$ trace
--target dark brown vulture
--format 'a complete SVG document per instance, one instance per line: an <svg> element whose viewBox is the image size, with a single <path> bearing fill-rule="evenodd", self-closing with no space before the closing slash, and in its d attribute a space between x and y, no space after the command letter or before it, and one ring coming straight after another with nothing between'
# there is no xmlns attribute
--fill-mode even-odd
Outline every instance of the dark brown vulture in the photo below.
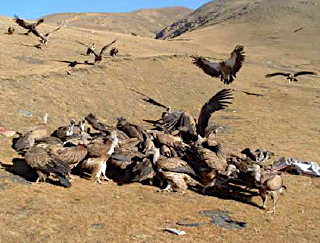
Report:
<svg viewBox="0 0 320 243"><path fill-rule="evenodd" d="M119 51L116 47L113 47L110 51L110 56L113 56L111 57L116 56L117 56L117 55Z"/></svg>
<svg viewBox="0 0 320 243"><path fill-rule="evenodd" d="M279 72L268 74L265 75L266 78L268 78L276 76L284 76L289 80L289 84L292 80L293 81L297 82L299 80L296 77L304 75L317 75L317 73L310 71L299 71L301 72L291 73L287 73Z"/></svg>
<svg viewBox="0 0 320 243"><path fill-rule="evenodd" d="M36 32L36 27L42 23L44 22L44 18L43 20L42 18L37 21L38 22L33 23L29 23L27 22L15 15L15 21L19 26L23 27L23 28L28 30L29 31L24 34L28 35L31 31L33 34L35 30Z"/></svg>
<svg viewBox="0 0 320 243"><path fill-rule="evenodd" d="M197 122L195 120L191 115L186 112L176 111L171 112L170 110L164 113L162 117L162 126L166 130L171 131L178 130L182 132L184 141L190 140L194 141L198 139L198 135L205 137L208 133L207 129L209 120L213 113L217 111L225 109L231 103L232 95L232 91L229 89L222 89L209 99L209 101L202 106Z"/></svg>
<svg viewBox="0 0 320 243"><path fill-rule="evenodd" d="M219 62L211 62L206 59L202 57L192 57L193 59L193 64L194 64L203 70L204 72L212 77L220 77L221 81L225 84L229 84L233 82L233 81L236 77L237 72L240 70L245 59L245 56L244 47L240 45L237 45L233 51L232 50L230 58L224 61L217 63Z"/></svg>
<svg viewBox="0 0 320 243"><path fill-rule="evenodd" d="M34 146L25 154L25 160L28 165L35 170L38 175L38 179L37 179L36 183L40 182L44 182L51 174L57 177L62 186L70 188L71 184L69 180L68 175L70 173L70 169L67 163L52 157L48 154L46 150L40 147Z"/></svg>
<svg viewBox="0 0 320 243"><path fill-rule="evenodd" d="M108 44L103 47L102 48L99 53L95 52L95 50L91 48L91 46L85 44L79 41L78 42L78 43L87 47L88 48L87 53L89 52L94 54L95 57L94 62L95 63L102 61L102 56L105 50L116 42L118 40L116 40L112 41L112 42Z"/></svg>
<svg viewBox="0 0 320 243"><path fill-rule="evenodd" d="M10 28L9 26L6 34L11 35L15 32L15 28L10 26Z"/></svg>

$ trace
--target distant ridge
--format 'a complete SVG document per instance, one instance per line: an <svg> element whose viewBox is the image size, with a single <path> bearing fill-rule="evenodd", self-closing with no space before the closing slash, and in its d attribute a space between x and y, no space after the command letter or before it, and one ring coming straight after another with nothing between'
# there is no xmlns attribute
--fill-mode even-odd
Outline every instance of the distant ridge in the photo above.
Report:
<svg viewBox="0 0 320 243"><path fill-rule="evenodd" d="M58 23L64 22L68 26L85 28L93 30L103 30L121 33L134 34L141 36L145 36L154 37L155 33L156 33L167 25L183 17L192 12L192 10L184 7L167 7L169 8L148 9L144 9L130 12L122 13L60 13L44 16L47 22Z"/></svg>
<svg viewBox="0 0 320 243"><path fill-rule="evenodd" d="M320 3L316 0L288 0L284 1L274 0L217 0L208 2L185 17L169 25L156 34L156 39L168 39L176 37L186 32L189 32L204 27L232 21L247 22L254 24L263 23L276 24L283 21L290 21L298 24L303 18L303 22L309 25L320 25Z"/></svg>

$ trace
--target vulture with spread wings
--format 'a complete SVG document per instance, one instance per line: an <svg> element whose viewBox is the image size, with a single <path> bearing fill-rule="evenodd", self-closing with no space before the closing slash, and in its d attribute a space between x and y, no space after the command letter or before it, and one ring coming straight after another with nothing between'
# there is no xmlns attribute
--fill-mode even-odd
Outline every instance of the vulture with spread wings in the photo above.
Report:
<svg viewBox="0 0 320 243"><path fill-rule="evenodd" d="M24 34L28 35L31 31L33 33L36 29L37 26L44 22L44 19L43 18L39 19L36 23L29 23L20 18L17 15L13 16L15 17L15 21L19 26L23 27L23 28L28 30L29 31Z"/></svg>
<svg viewBox="0 0 320 243"><path fill-rule="evenodd" d="M30 32L34 34L36 36L40 38L40 44L42 44L47 45L48 39L49 41L49 36L53 33L61 29L62 26L59 26L55 29L51 31L44 34L38 31L36 27L40 24L44 22L44 20L42 19L38 20L36 23L32 24L27 23L22 19L21 19L17 16L15 16L15 20L18 25L26 29L28 29L28 33Z"/></svg>
<svg viewBox="0 0 320 243"><path fill-rule="evenodd" d="M80 44L87 47L88 49L87 48L87 53L94 54L95 57L94 62L95 63L100 62L102 60L102 56L105 50L116 42L118 40L116 40L112 41L112 42L108 44L103 47L102 48L99 53L95 52L95 51L92 47L92 46L85 44L79 41L77 42Z"/></svg>
<svg viewBox="0 0 320 243"><path fill-rule="evenodd" d="M299 71L301 72L291 73L277 72L269 74L266 74L265 77L268 78L276 76L284 76L289 80L289 84L292 80L293 81L297 82L299 80L296 77L304 75L317 75L317 73L310 71Z"/></svg>
<svg viewBox="0 0 320 243"><path fill-rule="evenodd" d="M233 81L236 77L237 72L240 70L245 59L245 56L244 47L240 45L237 45L233 51L232 50L230 58L224 61L217 63L219 62L211 62L208 60L202 57L198 57L192 56L193 60L193 64L194 64L203 70L204 72L212 77L220 77L220 80L224 82L224 84L229 84L233 82Z"/></svg>
<svg viewBox="0 0 320 243"><path fill-rule="evenodd" d="M154 105L166 108L166 111L162 113L162 117L159 121L154 121L144 120L155 125L161 128L166 132L171 133L178 130L189 138L186 139L197 140L199 135L203 137L207 136L209 132L207 128L208 126L209 120L214 112L225 109L231 103L232 95L232 89L222 89L209 99L202 107L197 122L189 113L182 111L171 111L171 108L166 106L147 96L139 92L133 91L146 97L145 101Z"/></svg>

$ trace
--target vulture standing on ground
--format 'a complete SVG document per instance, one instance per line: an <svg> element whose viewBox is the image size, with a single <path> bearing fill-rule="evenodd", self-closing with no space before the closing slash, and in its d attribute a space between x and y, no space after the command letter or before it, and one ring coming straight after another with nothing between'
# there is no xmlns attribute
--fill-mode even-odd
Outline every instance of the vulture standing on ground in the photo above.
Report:
<svg viewBox="0 0 320 243"><path fill-rule="evenodd" d="M161 157L159 148L155 148L147 152L153 155L153 163L156 169L156 172L159 177L161 181L160 186L162 187L164 182L166 183L166 187L162 191L182 192L188 188L189 185L194 187L200 185L195 179L197 176L194 170L189 166L187 162L183 160L178 157L167 158L165 157Z"/></svg>
<svg viewBox="0 0 320 243"><path fill-rule="evenodd" d="M289 81L289 83L293 81L296 82L299 80L296 77L304 75L317 75L317 73L310 71L299 71L301 72L291 73L287 73L279 72L268 74L265 75L266 78L268 78L276 76L285 76Z"/></svg>
<svg viewBox="0 0 320 243"><path fill-rule="evenodd" d="M111 57L116 56L117 56L117 55L119 51L116 47L113 47L110 51L110 56L113 56Z"/></svg>
<svg viewBox="0 0 320 243"><path fill-rule="evenodd" d="M112 131L110 137L110 139L106 139L103 143L98 144L98 143L88 146L88 156L89 158L83 161L80 166L83 169L87 169L91 170L92 177L93 176L94 176L97 183L101 183L101 176L103 180L108 180L110 179L106 177L106 170L107 166L106 164L109 158L113 153L119 141L116 131Z"/></svg>
<svg viewBox="0 0 320 243"><path fill-rule="evenodd" d="M51 157L44 148L39 147L34 145L25 155L25 160L28 165L35 170L38 175L38 179L37 179L36 183L40 182L44 182L51 174L56 176L59 180L62 186L67 187L71 186L68 176L70 172L70 168L69 168L68 164L56 158Z"/></svg>
<svg viewBox="0 0 320 243"><path fill-rule="evenodd" d="M15 32L15 28L10 26L10 28L9 26L6 34L11 35Z"/></svg>
<svg viewBox="0 0 320 243"><path fill-rule="evenodd" d="M240 70L245 59L245 56L244 47L238 44L232 52L230 58L224 61L217 63L219 62L211 62L206 59L202 57L192 57L193 59L193 64L194 64L203 70L204 72L212 77L220 77L221 81L225 84L229 84L233 82L233 81L236 77L237 72Z"/></svg>
<svg viewBox="0 0 320 243"><path fill-rule="evenodd" d="M94 62L95 63L102 61L102 56L105 50L116 42L118 40L116 40L112 41L112 42L108 44L103 47L102 48L99 53L95 52L95 50L91 48L91 46L85 44L79 41L78 42L78 43L87 47L88 49L87 48L87 53L89 52L93 54L94 54L95 57Z"/></svg>

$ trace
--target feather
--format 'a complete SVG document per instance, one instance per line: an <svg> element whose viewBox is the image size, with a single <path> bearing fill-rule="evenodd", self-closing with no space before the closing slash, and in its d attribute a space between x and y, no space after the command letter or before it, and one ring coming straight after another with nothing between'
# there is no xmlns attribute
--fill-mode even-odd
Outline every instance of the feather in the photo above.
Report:
<svg viewBox="0 0 320 243"><path fill-rule="evenodd" d="M265 77L268 78L281 75L284 76L289 77L290 75L290 73L276 72L277 73L266 74Z"/></svg>
<svg viewBox="0 0 320 243"><path fill-rule="evenodd" d="M317 73L310 71L299 71L301 72L296 72L293 76L295 77L303 75L317 75Z"/></svg>
<svg viewBox="0 0 320 243"><path fill-rule="evenodd" d="M212 97L211 97L209 101L202 106L199 116L197 126L198 133L201 137L205 135L205 130L208 125L209 120L212 114L213 113L220 110L224 109L233 102L229 101L233 98L232 93L230 89L222 89Z"/></svg>
<svg viewBox="0 0 320 243"><path fill-rule="evenodd" d="M206 59L202 57L192 57L193 59L193 64L194 64L200 68L207 74L212 77L219 77L221 74L220 70L220 66L219 63L211 62Z"/></svg>

